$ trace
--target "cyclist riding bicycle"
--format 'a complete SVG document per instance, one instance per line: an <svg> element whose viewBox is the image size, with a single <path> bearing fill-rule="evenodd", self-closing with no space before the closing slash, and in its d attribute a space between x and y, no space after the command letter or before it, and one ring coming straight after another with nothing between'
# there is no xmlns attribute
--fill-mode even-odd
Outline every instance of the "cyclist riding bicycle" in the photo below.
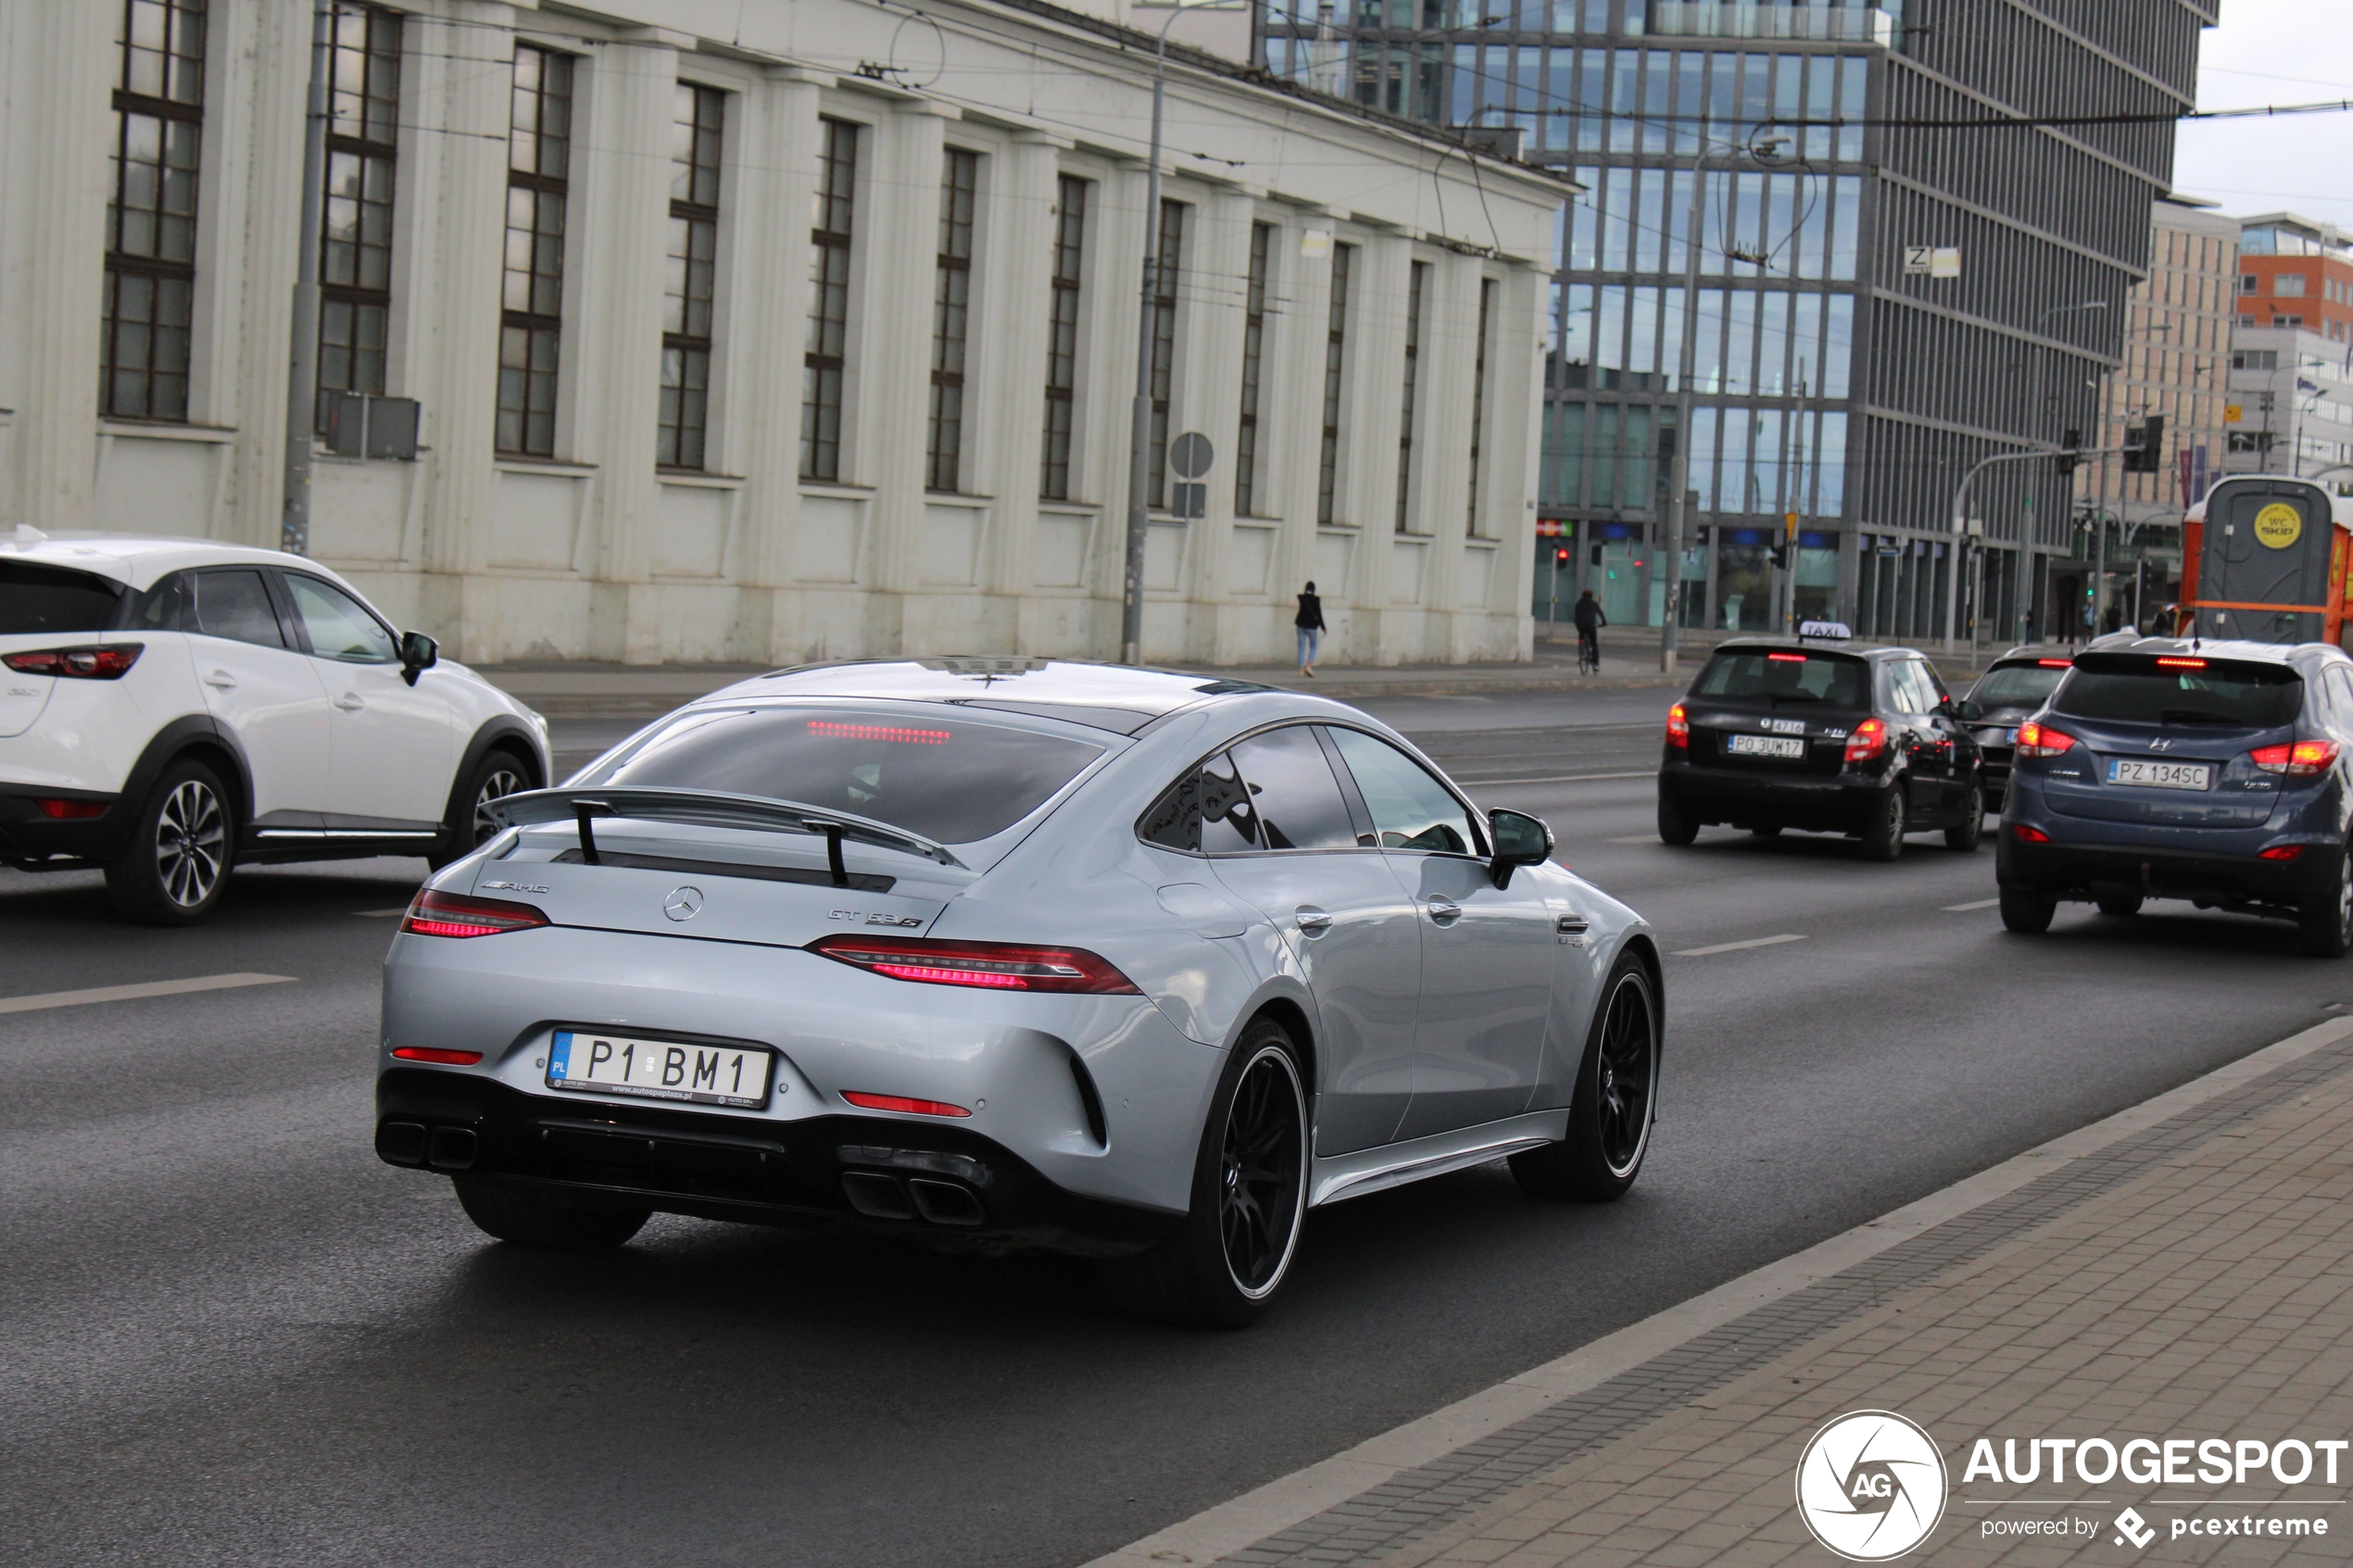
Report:
<svg viewBox="0 0 2353 1568"><path fill-rule="evenodd" d="M1598 672L1600 666L1598 630L1608 622L1592 589L1586 589L1573 608L1573 619L1579 636L1580 672Z"/></svg>

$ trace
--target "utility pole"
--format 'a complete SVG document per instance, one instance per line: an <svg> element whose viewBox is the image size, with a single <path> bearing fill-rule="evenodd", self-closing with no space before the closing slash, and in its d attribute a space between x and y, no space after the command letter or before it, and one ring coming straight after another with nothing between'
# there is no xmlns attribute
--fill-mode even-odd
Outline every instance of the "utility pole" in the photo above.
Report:
<svg viewBox="0 0 2353 1568"><path fill-rule="evenodd" d="M311 60L305 131L297 271L293 295L282 509L281 549L298 555L308 553L313 432L317 415L317 350L320 307L320 253L333 24L332 0L313 0Z"/></svg>

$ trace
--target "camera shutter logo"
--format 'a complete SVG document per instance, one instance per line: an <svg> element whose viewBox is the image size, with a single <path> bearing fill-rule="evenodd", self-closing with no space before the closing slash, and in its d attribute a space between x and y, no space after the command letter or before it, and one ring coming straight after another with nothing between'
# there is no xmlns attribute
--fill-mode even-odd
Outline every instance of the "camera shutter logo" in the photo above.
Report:
<svg viewBox="0 0 2353 1568"><path fill-rule="evenodd" d="M1946 1501L1947 1476L1941 1450L1922 1428L1893 1411L1863 1411L1842 1415L1817 1432L1801 1456L1796 1477L1796 1499L1801 1517L1816 1538L1832 1552L1850 1561L1874 1562L1898 1558L1924 1542L1939 1522Z"/></svg>

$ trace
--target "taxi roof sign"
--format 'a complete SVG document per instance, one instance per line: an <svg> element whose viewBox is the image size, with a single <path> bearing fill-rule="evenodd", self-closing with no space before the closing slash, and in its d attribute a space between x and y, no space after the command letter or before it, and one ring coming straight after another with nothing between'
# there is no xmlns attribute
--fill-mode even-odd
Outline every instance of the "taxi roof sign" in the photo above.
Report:
<svg viewBox="0 0 2353 1568"><path fill-rule="evenodd" d="M1850 627L1844 623L1827 621L1807 621L1800 622L1796 634L1802 640L1844 641L1851 639L1853 634Z"/></svg>

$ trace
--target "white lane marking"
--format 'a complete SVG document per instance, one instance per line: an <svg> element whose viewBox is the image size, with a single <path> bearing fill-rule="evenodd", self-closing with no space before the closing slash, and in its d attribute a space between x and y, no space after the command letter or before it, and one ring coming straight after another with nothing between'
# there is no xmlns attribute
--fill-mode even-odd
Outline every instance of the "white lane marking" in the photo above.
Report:
<svg viewBox="0 0 2353 1568"><path fill-rule="evenodd" d="M1507 784L1524 784L1655 778L1658 771L1654 769L1638 771L1602 772L1527 777L1477 779L1468 778L1457 779L1457 783L1468 786L1491 787Z"/></svg>
<svg viewBox="0 0 2353 1568"><path fill-rule="evenodd" d="M1604 842L1620 845L1653 844L1663 842L1654 834L1607 838Z"/></svg>
<svg viewBox="0 0 2353 1568"><path fill-rule="evenodd" d="M297 977L253 972L233 972L180 980L145 983L0 998L0 1014L21 1012L121 1000L137 999L294 982Z"/></svg>
<svg viewBox="0 0 2353 1568"><path fill-rule="evenodd" d="M1970 912L1996 907L2001 901L1996 897L1943 907L1944 912Z"/></svg>
<svg viewBox="0 0 2353 1568"><path fill-rule="evenodd" d="M1611 1379L1716 1329L1997 1199L2051 1173L2353 1035L2353 1020L2333 1020L2289 1037L2147 1101L2045 1144L1865 1224L1768 1265L1541 1365L1104 1555L1083 1568L1156 1568L1168 1562L1214 1562Z"/></svg>
<svg viewBox="0 0 2353 1568"><path fill-rule="evenodd" d="M1732 942L1675 952L1672 956L1684 957L1701 957L1801 941L1807 938L1802 934L1781 934L1775 935Z"/></svg>
<svg viewBox="0 0 2353 1568"><path fill-rule="evenodd" d="M394 918L403 916L408 912L409 906L406 905L388 909L351 911L356 918Z"/></svg>

